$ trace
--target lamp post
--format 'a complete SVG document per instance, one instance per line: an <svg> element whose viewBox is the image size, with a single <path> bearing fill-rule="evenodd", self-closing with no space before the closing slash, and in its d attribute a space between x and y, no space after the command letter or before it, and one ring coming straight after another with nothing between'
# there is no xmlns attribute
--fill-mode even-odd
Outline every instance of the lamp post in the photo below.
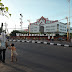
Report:
<svg viewBox="0 0 72 72"><path fill-rule="evenodd" d="M8 25L5 21L5 31L7 31L7 25Z"/></svg>
<svg viewBox="0 0 72 72"><path fill-rule="evenodd" d="M21 20L20 22L21 26L20 24L21 27L21 31L22 29L23 20L22 22L23 15L21 14L20 13L21 18L19 19Z"/></svg>
<svg viewBox="0 0 72 72"><path fill-rule="evenodd" d="M29 22L29 37L30 35L30 20L26 20Z"/></svg>
<svg viewBox="0 0 72 72"><path fill-rule="evenodd" d="M69 39L69 26L68 21L68 17L66 17L67 21L67 42Z"/></svg>
<svg viewBox="0 0 72 72"><path fill-rule="evenodd" d="M15 31L16 29L16 23L15 25Z"/></svg>

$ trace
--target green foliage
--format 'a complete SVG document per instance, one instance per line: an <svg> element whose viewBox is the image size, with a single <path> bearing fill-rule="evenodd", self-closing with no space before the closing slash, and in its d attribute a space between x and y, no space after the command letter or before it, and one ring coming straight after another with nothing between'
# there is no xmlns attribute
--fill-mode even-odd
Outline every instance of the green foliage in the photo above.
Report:
<svg viewBox="0 0 72 72"><path fill-rule="evenodd" d="M21 32L17 30L13 30L10 34L10 36L16 36L16 33L20 33Z"/></svg>
<svg viewBox="0 0 72 72"><path fill-rule="evenodd" d="M9 14L10 16L12 15L10 14Z"/></svg>
<svg viewBox="0 0 72 72"><path fill-rule="evenodd" d="M59 34L56 34L56 37L59 37Z"/></svg>
<svg viewBox="0 0 72 72"><path fill-rule="evenodd" d="M0 3L0 6L4 5L2 4L4 3Z"/></svg>
<svg viewBox="0 0 72 72"><path fill-rule="evenodd" d="M8 12L9 8L4 6L2 2L1 4L1 0L0 1L0 10L2 11L1 14L2 15L6 16L7 17L8 17L6 13L10 14L8 15L10 16L12 15Z"/></svg>
<svg viewBox="0 0 72 72"><path fill-rule="evenodd" d="M3 10L5 9L1 7L2 8L0 8L2 12Z"/></svg>
<svg viewBox="0 0 72 72"><path fill-rule="evenodd" d="M5 8L8 13L8 7L5 7Z"/></svg>

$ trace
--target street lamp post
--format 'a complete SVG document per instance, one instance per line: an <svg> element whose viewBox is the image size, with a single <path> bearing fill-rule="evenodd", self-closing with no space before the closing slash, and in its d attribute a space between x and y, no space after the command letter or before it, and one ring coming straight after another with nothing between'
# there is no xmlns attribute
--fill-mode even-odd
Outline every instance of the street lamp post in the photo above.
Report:
<svg viewBox="0 0 72 72"><path fill-rule="evenodd" d="M23 15L21 14L20 13L21 18L19 19L21 20L20 22L21 26L20 24L21 27L21 31L22 29L23 20L22 22Z"/></svg>
<svg viewBox="0 0 72 72"><path fill-rule="evenodd" d="M69 39L69 26L68 21L68 17L66 17L67 21L67 42Z"/></svg>
<svg viewBox="0 0 72 72"><path fill-rule="evenodd" d="M5 31L7 31L7 25L8 25L5 21Z"/></svg>
<svg viewBox="0 0 72 72"><path fill-rule="evenodd" d="M26 20L29 22L29 37L30 35L30 20Z"/></svg>
<svg viewBox="0 0 72 72"><path fill-rule="evenodd" d="M15 25L15 31L16 29L16 23Z"/></svg>

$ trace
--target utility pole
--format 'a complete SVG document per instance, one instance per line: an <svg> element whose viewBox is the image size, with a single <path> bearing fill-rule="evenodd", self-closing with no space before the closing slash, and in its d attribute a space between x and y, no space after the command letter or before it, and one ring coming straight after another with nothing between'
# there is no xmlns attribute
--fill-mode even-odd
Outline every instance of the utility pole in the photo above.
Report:
<svg viewBox="0 0 72 72"><path fill-rule="evenodd" d="M70 38L70 0L68 0L69 4L69 40Z"/></svg>
<svg viewBox="0 0 72 72"><path fill-rule="evenodd" d="M68 21L68 17L66 17L67 21L67 42L69 39L69 26Z"/></svg>
<svg viewBox="0 0 72 72"><path fill-rule="evenodd" d="M7 29L7 23L5 21L5 32Z"/></svg>
<svg viewBox="0 0 72 72"><path fill-rule="evenodd" d="M21 23L20 27L21 25L21 31L22 29L23 20L22 22L23 15L21 14L20 14L21 18L20 19L20 25Z"/></svg>
<svg viewBox="0 0 72 72"><path fill-rule="evenodd" d="M30 20L26 20L29 22L29 37L30 35Z"/></svg>
<svg viewBox="0 0 72 72"><path fill-rule="evenodd" d="M15 25L15 31L16 29L16 23Z"/></svg>

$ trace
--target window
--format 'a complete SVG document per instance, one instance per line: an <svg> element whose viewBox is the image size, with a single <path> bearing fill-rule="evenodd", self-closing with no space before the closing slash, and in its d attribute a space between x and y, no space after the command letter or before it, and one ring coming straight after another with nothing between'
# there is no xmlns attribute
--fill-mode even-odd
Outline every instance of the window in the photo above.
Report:
<svg viewBox="0 0 72 72"><path fill-rule="evenodd" d="M46 28L50 28L50 26L46 26Z"/></svg>
<svg viewBox="0 0 72 72"><path fill-rule="evenodd" d="M37 28L36 26L35 28Z"/></svg>
<svg viewBox="0 0 72 72"><path fill-rule="evenodd" d="M51 29L52 31L56 29Z"/></svg>
<svg viewBox="0 0 72 72"><path fill-rule="evenodd" d="M60 30L62 30L61 28Z"/></svg>
<svg viewBox="0 0 72 72"><path fill-rule="evenodd" d="M54 27L56 26L52 26L50 27Z"/></svg>
<svg viewBox="0 0 72 72"><path fill-rule="evenodd" d="M50 31L50 29L46 29L46 31Z"/></svg>
<svg viewBox="0 0 72 72"><path fill-rule="evenodd" d="M47 22L50 23L50 21Z"/></svg>
<svg viewBox="0 0 72 72"><path fill-rule="evenodd" d="M36 31L38 30L33 30Z"/></svg>
<svg viewBox="0 0 72 72"><path fill-rule="evenodd" d="M62 27L61 24L60 27Z"/></svg>

